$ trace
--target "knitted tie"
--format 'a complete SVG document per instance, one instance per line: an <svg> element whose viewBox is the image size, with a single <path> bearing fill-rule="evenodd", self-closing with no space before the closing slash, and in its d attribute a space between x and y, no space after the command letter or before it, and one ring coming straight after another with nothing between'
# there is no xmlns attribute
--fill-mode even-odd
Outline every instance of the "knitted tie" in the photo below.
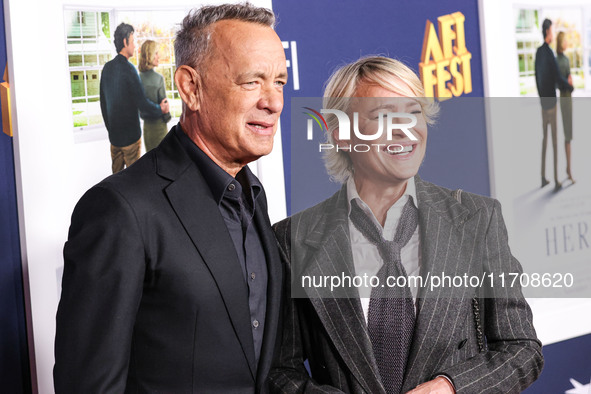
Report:
<svg viewBox="0 0 591 394"><path fill-rule="evenodd" d="M409 196L399 221L394 239L390 241L383 239L380 230L362 210L355 200L351 200L351 208L350 219L357 229L363 234L365 238L377 247L384 263L377 275L380 280L380 285L372 289L368 315L368 330L383 385L388 394L397 394L401 392L406 364L414 329L415 313L413 298L408 285L401 288L386 285L386 278L391 277L391 282L400 276L408 277L402 264L400 255L402 247L406 245L412 236L418 224L418 211L413 203L413 199Z"/></svg>

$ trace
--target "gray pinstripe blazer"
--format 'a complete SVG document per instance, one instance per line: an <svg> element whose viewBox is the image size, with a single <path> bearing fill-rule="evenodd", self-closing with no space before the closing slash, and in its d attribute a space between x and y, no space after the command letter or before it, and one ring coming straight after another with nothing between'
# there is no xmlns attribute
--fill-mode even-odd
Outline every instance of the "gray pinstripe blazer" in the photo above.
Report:
<svg viewBox="0 0 591 394"><path fill-rule="evenodd" d="M459 288L444 297L437 290L428 294L422 288L417 301L418 314L403 387L403 393L440 374L450 377L459 393L480 393L487 392L510 393L520 392L537 378L543 366L541 347L532 324L532 313L519 288L512 292L502 291L484 299L484 329L486 336L486 350L479 351L473 303L476 294L473 288ZM291 293L285 298L289 301L285 309L282 345L270 376L271 384L277 392L309 392L384 393L359 299L352 292L348 298L319 297L320 292L314 288L295 289L299 280L292 280L285 290L304 291L308 298L291 298ZM469 193L463 193L461 203L453 198L450 190L423 181L416 176L421 254L421 274L480 275L484 273L521 272L521 265L510 253L499 201ZM345 187L327 200L275 225L283 260L293 279L306 275L337 275L354 273L348 228L346 191ZM313 378L307 374L303 362L307 358Z"/></svg>

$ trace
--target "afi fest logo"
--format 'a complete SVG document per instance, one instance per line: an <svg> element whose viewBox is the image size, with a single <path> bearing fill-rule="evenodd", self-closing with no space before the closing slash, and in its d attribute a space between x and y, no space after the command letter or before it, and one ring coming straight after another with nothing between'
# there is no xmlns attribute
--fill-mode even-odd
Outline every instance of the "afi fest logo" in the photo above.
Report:
<svg viewBox="0 0 591 394"><path fill-rule="evenodd" d="M438 37L433 23L427 19L419 70L424 87L426 97L436 97L442 100L472 92L471 59L471 53L467 50L464 29L465 16L460 12L438 17L438 25L439 37Z"/></svg>
<svg viewBox="0 0 591 394"><path fill-rule="evenodd" d="M349 117L345 112L334 109L321 109L319 112L309 107L304 107L308 112L303 113L311 117L307 121L307 140L313 140L313 134L314 120L321 130L321 131L328 132L327 122L323 116L325 114L331 114L337 117L338 123L338 139L341 141L349 141L351 138L351 129L359 140L368 141L375 141L381 138L385 130L387 139L390 142L393 137L393 130L401 130L410 140L415 141L419 140L410 131L417 123L417 119L415 115L411 113L396 112L380 113L377 118L378 128L372 135L359 131L359 112L353 112L353 127L351 128L351 121ZM401 153L410 148L399 144L368 144L364 143L358 144L340 146L322 142L319 146L319 152L335 149L337 151L345 151L366 152L370 151L373 147L378 150L385 146L389 153ZM411 122L403 123L397 123L401 119L409 119Z"/></svg>

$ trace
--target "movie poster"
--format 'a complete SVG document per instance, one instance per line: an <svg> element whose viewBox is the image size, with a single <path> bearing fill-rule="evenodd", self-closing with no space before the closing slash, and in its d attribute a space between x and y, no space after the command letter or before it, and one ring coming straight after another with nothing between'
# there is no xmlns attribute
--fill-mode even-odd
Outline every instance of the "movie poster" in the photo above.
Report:
<svg viewBox="0 0 591 394"><path fill-rule="evenodd" d="M555 1L525 2L506 1L500 13L488 12L492 25L502 15L512 15L512 22L503 33L500 45L489 53L489 58L498 60L489 69L489 78L507 86L494 90L499 95L514 96L489 98L486 104L492 194L501 201L513 255L523 264L525 291L533 311L537 334L544 345L545 367L540 379L528 389L527 393L550 392L581 393L589 390L589 348L590 344L588 311L590 307L591 259L591 185L588 170L591 166L591 158L586 151L591 141L589 133L591 98L590 72L591 10L587 2L575 2L565 5ZM554 56L564 65L566 59L570 68L570 82L574 88L571 98L560 98L562 92L555 90L558 97L555 104L556 129L554 142L551 125L543 128L544 116L536 82L536 53L544 42L542 27L545 19L551 20L553 33L549 46ZM544 134L546 134L546 149L543 157ZM562 44L558 51L558 40Z"/></svg>
<svg viewBox="0 0 591 394"><path fill-rule="evenodd" d="M590 297L588 285L591 281L591 181L588 170L591 166L591 157L585 152L591 141L591 136L587 131L591 116L589 110L591 104L589 78L590 61L588 48L591 29L591 13L589 7L556 5L532 8L514 6L513 28L515 32L515 44L520 98L487 98L488 128L490 146L491 184L495 194L502 201L513 251L527 272L539 274L541 280L537 290L529 286L530 296L545 297ZM537 85L546 83L540 78L536 83L536 56L544 42L542 27L545 19L552 21L549 46L562 69L563 77L575 87L571 95L557 90L558 100L546 99L540 100ZM552 131L552 123L556 124L556 131Z"/></svg>
<svg viewBox="0 0 591 394"><path fill-rule="evenodd" d="M591 98L572 98L573 136L571 143L571 180L566 171L565 141L560 106L565 100L558 100L557 117L557 142L553 143L552 132L548 126L546 145L546 156L542 157L543 142L542 121L542 111L539 98L529 97L525 98L488 98L487 104L491 118L489 131L493 137L494 184L496 192L503 203L504 215L507 221L513 254L518 258L529 277L522 277L525 296L536 297L558 297L577 298L590 296L591 271L590 267L591 241L591 180L587 169L591 167L591 158L584 150L591 142L591 136L585 131L591 119ZM556 166L557 182L554 177L554 155L557 155ZM537 279L532 283L534 274ZM546 171L543 177L542 168Z"/></svg>

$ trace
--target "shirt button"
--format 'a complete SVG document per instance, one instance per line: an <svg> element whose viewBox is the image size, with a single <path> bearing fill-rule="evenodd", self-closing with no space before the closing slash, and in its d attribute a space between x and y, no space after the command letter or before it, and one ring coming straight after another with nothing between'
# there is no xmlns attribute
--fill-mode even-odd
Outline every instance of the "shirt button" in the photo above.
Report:
<svg viewBox="0 0 591 394"><path fill-rule="evenodd" d="M253 326L255 329L258 328L259 324L259 321L255 319L252 324L253 324Z"/></svg>
<svg viewBox="0 0 591 394"><path fill-rule="evenodd" d="M235 189L235 185L232 183L230 183L228 187L229 192L230 191L233 191Z"/></svg>
<svg viewBox="0 0 591 394"><path fill-rule="evenodd" d="M250 276L252 280L254 280L256 276L254 272L250 274Z"/></svg>

